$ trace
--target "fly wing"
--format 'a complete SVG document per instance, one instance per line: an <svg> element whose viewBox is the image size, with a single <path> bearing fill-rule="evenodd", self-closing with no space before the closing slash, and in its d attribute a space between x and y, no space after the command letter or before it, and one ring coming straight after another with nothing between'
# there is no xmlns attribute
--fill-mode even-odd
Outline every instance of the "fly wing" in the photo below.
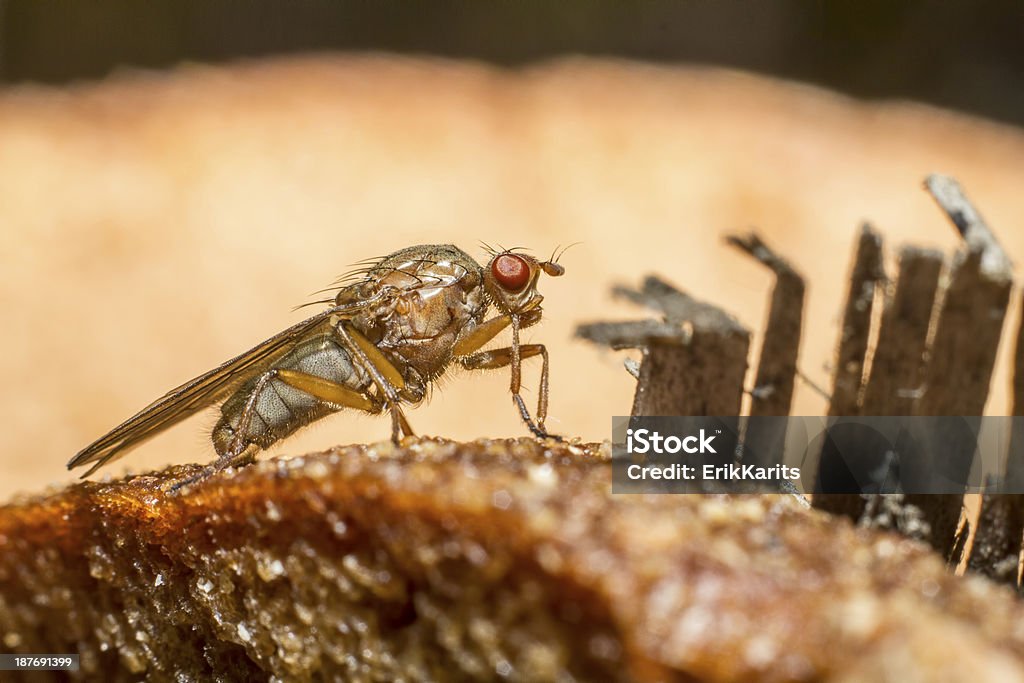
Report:
<svg viewBox="0 0 1024 683"><path fill-rule="evenodd" d="M319 328L329 325L332 316L347 317L361 310L369 301L351 305L332 308L299 323L272 337L246 352L172 390L76 454L68 463L68 469L95 463L82 477L87 477L104 464L127 453L131 449L162 431L223 398L236 386L264 369L275 360L286 353L298 341Z"/></svg>

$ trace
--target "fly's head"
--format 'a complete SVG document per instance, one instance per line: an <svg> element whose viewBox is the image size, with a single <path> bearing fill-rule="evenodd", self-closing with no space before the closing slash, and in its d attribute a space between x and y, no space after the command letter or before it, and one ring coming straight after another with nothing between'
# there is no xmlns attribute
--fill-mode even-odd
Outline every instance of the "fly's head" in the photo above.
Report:
<svg viewBox="0 0 1024 683"><path fill-rule="evenodd" d="M543 299L537 288L539 277L542 272L549 276L561 276L566 271L554 258L547 261L540 261L528 254L507 250L493 255L484 271L484 283L488 295L502 313L517 315L523 315L538 308Z"/></svg>

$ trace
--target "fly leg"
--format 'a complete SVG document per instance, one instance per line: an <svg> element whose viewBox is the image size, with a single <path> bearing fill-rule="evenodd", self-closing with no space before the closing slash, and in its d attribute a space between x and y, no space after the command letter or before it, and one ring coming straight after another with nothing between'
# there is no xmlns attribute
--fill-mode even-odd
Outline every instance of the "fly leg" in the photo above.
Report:
<svg viewBox="0 0 1024 683"><path fill-rule="evenodd" d="M236 453L229 452L220 455L218 459L208 465L196 474L175 483L168 489L170 493L175 493L181 488L204 481L211 476L229 467L242 467L253 463L260 448L257 444L249 444L242 447L240 451Z"/></svg>
<svg viewBox="0 0 1024 683"><path fill-rule="evenodd" d="M392 440L397 446L400 442L402 437L415 435L401 408L399 391L405 388L406 383L398 369L385 357L381 351L362 335L343 321L334 326L333 330L355 361L368 373L380 392L384 405L389 409L392 425Z"/></svg>
<svg viewBox="0 0 1024 683"><path fill-rule="evenodd" d="M250 433L252 421L255 414L257 400L271 380L277 379L321 401L340 407L354 408L371 413L379 413L382 407L366 395L321 377L289 369L275 368L263 374L257 382L243 409L235 433L226 450L212 463L195 475L174 484L169 491L174 492L185 486L199 482L229 467L239 467L251 464L260 448L258 444L244 441L244 435Z"/></svg>
<svg viewBox="0 0 1024 683"><path fill-rule="evenodd" d="M522 315L502 315L483 322L455 345L454 354L461 365L468 369L494 369L511 365L510 391L522 418L532 433L540 438L559 438L546 432L544 424L547 414L549 387L549 360L546 348L539 344L520 345L519 340L519 330L540 320L541 312L538 307ZM542 355L542 369L539 389L537 423L533 422L520 394L521 382L521 359L536 356ZM510 325L512 326L513 342L510 347L481 352L477 350Z"/></svg>
<svg viewBox="0 0 1024 683"><path fill-rule="evenodd" d="M381 409L381 404L372 400L368 395L319 376L288 369L277 369L276 373L278 378L284 383L309 395L323 402L335 405L342 408L353 408L373 414L379 413Z"/></svg>
<svg viewBox="0 0 1024 683"><path fill-rule="evenodd" d="M518 355L514 346L479 352L459 358L459 363L467 369L494 369L514 365L517 354L521 360L539 355L543 358L539 391L536 424L531 418L519 391L520 387L518 381L521 377L521 373L513 373L513 382L511 388L513 398L522 418L532 433L539 438L561 438L547 432L544 424L547 416L549 389L549 358L546 346L539 344L525 344L518 347Z"/></svg>
<svg viewBox="0 0 1024 683"><path fill-rule="evenodd" d="M478 325L457 342L453 350L453 356L457 358L463 356L467 356L477 351L494 338L513 322L513 317L517 318L519 330L532 325L541 320L542 312L539 308L535 308L520 316L515 316L508 314L502 315L486 320ZM517 333L513 344L518 343Z"/></svg>
<svg viewBox="0 0 1024 683"><path fill-rule="evenodd" d="M255 455L260 449L256 443L246 443L243 435L249 433L257 401L262 392L266 387L276 376L278 371L273 369L261 375L245 404L233 437L224 452L219 454L218 459L206 466L198 473L174 484L168 489L173 494L183 487L203 481L216 473L233 466L242 466L250 464L255 460Z"/></svg>

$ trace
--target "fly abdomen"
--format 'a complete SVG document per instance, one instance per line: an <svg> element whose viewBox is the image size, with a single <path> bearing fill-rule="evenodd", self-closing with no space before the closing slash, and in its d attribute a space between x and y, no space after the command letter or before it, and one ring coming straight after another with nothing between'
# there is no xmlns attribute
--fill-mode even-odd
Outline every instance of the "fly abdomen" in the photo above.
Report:
<svg viewBox="0 0 1024 683"><path fill-rule="evenodd" d="M252 444L265 448L310 423L339 409L289 385L273 376L276 369L293 370L325 379L363 393L371 387L372 381L366 372L354 364L348 352L331 337L322 335L298 346L282 358L263 374L244 383L221 407L221 417L214 429L212 436L216 452L221 455ZM244 413L251 401L251 415L243 420Z"/></svg>

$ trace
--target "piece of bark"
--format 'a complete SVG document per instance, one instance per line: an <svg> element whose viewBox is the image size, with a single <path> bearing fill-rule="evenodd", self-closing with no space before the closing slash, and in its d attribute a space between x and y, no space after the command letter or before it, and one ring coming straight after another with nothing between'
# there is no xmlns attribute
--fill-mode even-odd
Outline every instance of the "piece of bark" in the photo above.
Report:
<svg viewBox="0 0 1024 683"><path fill-rule="evenodd" d="M867 383L864 389L860 414L875 416L900 416L913 414L915 403L922 391L924 357L939 279L944 259L939 251L904 246L900 253L897 279L891 296L887 297ZM858 524L886 528L891 518L913 517L921 511L903 499L886 498L884 507L886 512L880 517L870 512L867 498L857 495L833 495L820 502L820 508L858 520ZM905 511L904 514L889 513L890 509ZM907 533L897 524L893 527ZM875 504L884 502L875 497Z"/></svg>
<svg viewBox="0 0 1024 683"><path fill-rule="evenodd" d="M854 416L859 414L858 404L864 378L864 370L871 328L872 313L877 285L884 280L882 256L882 237L866 223L862 228L858 241L842 323L834 371L832 396L829 407L829 416Z"/></svg>
<svg viewBox="0 0 1024 683"><path fill-rule="evenodd" d="M523 439L457 443L424 438L397 449L389 444L352 447L225 472L171 497L162 488L199 470L193 465L109 483L86 483L0 508L0 637L7 652L79 652L83 679L232 680L274 677L286 680L616 680L651 681L935 680L966 675L978 682L1024 678L1024 609L1009 590L979 577L955 577L922 545L888 534L855 529L845 521L803 509L789 496L611 496L607 448Z"/></svg>
<svg viewBox="0 0 1024 683"><path fill-rule="evenodd" d="M613 293L662 312L667 323L679 325L691 333L687 342L681 346L653 343L644 348L632 415L738 416L741 409L750 335L746 329L721 309L693 298L654 276L648 276L639 291L618 287Z"/></svg>
<svg viewBox="0 0 1024 683"><path fill-rule="evenodd" d="M924 186L939 206L947 215L963 239L967 250L984 256L981 268L983 275L990 280L1004 282L1012 277L1012 263L992 231L954 178L939 174L930 174L924 181Z"/></svg>
<svg viewBox="0 0 1024 683"><path fill-rule="evenodd" d="M1024 297L1021 297L1021 313L1015 345L1012 408L1011 414L1015 416L1024 416Z"/></svg>
<svg viewBox="0 0 1024 683"><path fill-rule="evenodd" d="M717 333L723 336L735 335L740 336L748 336L748 332L737 320L716 306L698 300L683 292L656 276L650 275L644 279L640 290L635 290L629 287L617 286L612 289L613 296L624 298L638 304L660 311L667 322L677 324L692 324L696 329Z"/></svg>
<svg viewBox="0 0 1024 683"><path fill-rule="evenodd" d="M587 323L578 326L575 333L577 337L615 349L642 348L650 343L662 343L668 345L686 345L692 337L692 330L686 329L676 324L654 320L642 320L640 321Z"/></svg>

